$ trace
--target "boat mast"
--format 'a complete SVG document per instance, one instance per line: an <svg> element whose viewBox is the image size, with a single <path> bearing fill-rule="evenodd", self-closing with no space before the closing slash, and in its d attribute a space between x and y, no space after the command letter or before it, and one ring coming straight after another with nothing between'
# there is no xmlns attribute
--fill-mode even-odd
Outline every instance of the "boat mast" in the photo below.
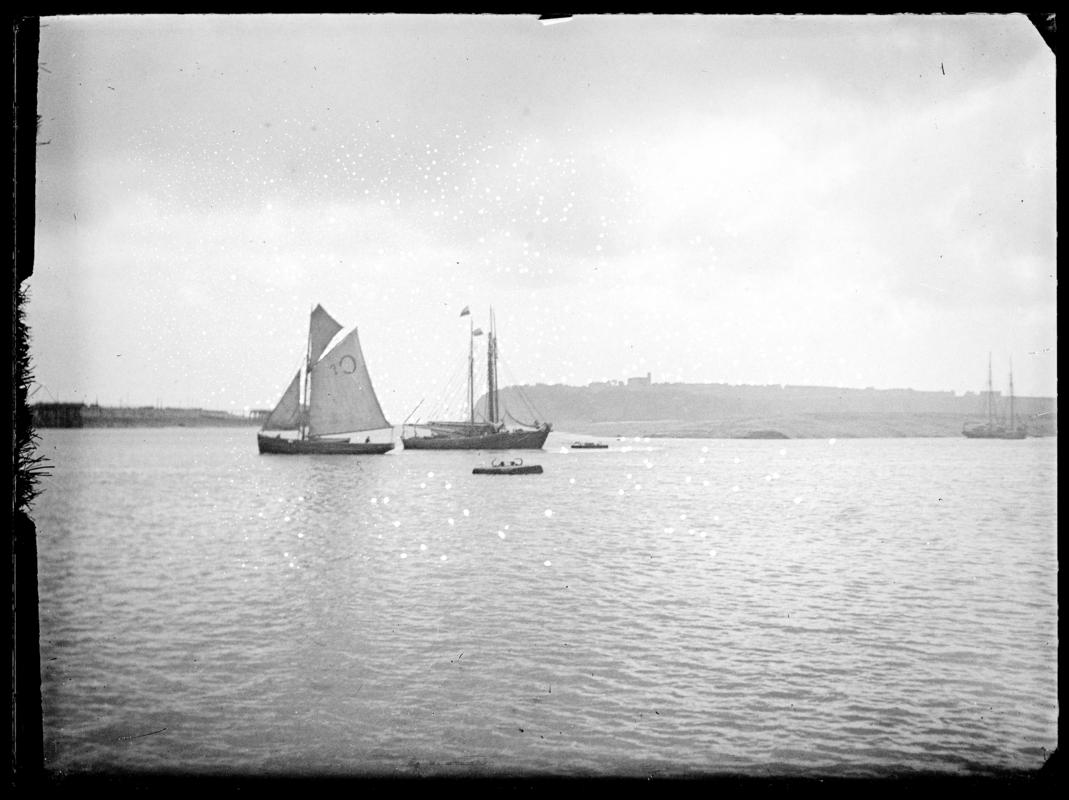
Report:
<svg viewBox="0 0 1069 800"><path fill-rule="evenodd" d="M490 327L488 339L488 415L490 424L496 424L498 420L497 373L497 352L495 322L492 306L490 312Z"/></svg>
<svg viewBox="0 0 1069 800"><path fill-rule="evenodd" d="M307 424L305 410L307 408L310 414L309 389L309 383L311 364L311 347L312 335L311 324L309 325L309 331L306 346L306 359L304 381L304 396L303 406L299 401L298 406L298 413L300 438L303 442L307 437ZM310 313L310 323L311 323L311 316L314 312L314 307Z"/></svg>
<svg viewBox="0 0 1069 800"><path fill-rule="evenodd" d="M474 332L473 319L469 316L470 333L469 354L469 378L468 382L469 404L469 420L470 424L474 425L474 374L473 370L474 360Z"/></svg>

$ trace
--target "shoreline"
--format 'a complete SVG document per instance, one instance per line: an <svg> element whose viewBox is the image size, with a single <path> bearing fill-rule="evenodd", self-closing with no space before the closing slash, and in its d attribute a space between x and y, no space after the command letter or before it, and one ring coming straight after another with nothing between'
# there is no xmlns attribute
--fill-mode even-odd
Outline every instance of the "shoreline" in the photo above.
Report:
<svg viewBox="0 0 1069 800"><path fill-rule="evenodd" d="M593 421L562 412L552 426L557 434L614 439L654 438L762 440L852 438L956 438L962 436L962 427L971 417L944 411L839 411L771 413L755 409L756 413L735 412L698 419L672 419L658 418ZM54 403L31 406L34 428L123 428L208 427L259 428L264 417L203 409L102 407L71 403ZM1056 415L1027 419L1028 437L1033 438L1057 437Z"/></svg>
<svg viewBox="0 0 1069 800"><path fill-rule="evenodd" d="M752 440L884 438L962 438L962 425L970 419L953 413L893 412L822 412L774 415L732 416L698 421L676 420L656 420L588 423L577 420L565 420L554 428L581 435L608 438L635 438L747 439ZM1057 435L1056 420L1048 418L1045 422L1028 424L1029 438L1043 438Z"/></svg>
<svg viewBox="0 0 1069 800"><path fill-rule="evenodd" d="M43 403L30 406L33 424L36 429L53 428L169 427L252 427L261 424L262 419L222 411L194 408L108 407L78 403Z"/></svg>

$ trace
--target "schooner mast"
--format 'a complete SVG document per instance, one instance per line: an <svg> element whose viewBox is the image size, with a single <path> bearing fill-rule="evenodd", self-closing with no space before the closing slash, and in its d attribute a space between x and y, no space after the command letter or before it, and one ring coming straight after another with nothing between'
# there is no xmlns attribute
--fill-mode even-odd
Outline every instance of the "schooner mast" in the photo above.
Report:
<svg viewBox="0 0 1069 800"><path fill-rule="evenodd" d="M474 337L484 334L482 330L474 327L473 319L470 313L469 307L465 306L460 315L461 317L465 316L469 316L469 329L470 333L469 346L468 394L469 404L469 425L475 425L474 380Z"/></svg>
<svg viewBox="0 0 1069 800"><path fill-rule="evenodd" d="M474 414L474 331L473 318L469 315L470 334L469 345L469 368L468 383L469 405L469 423L473 425L475 421Z"/></svg>
<svg viewBox="0 0 1069 800"><path fill-rule="evenodd" d="M487 331L487 391L483 422L476 419L478 410L475 399L474 337L485 334L469 320L468 389L468 411L466 420L430 420L425 424L426 432L401 437L405 449L440 450L478 450L541 449L553 427L548 423L528 425L518 423L524 427L506 431L502 417L504 416L499 395L498 350L494 311L491 306ZM459 316L467 316L472 312L465 306Z"/></svg>
<svg viewBox="0 0 1069 800"><path fill-rule="evenodd" d="M499 411L497 393L498 389L497 380L497 350L494 314L491 306L490 313L490 323L487 347L488 371L487 375L488 391L487 399L488 421L492 424L497 425Z"/></svg>

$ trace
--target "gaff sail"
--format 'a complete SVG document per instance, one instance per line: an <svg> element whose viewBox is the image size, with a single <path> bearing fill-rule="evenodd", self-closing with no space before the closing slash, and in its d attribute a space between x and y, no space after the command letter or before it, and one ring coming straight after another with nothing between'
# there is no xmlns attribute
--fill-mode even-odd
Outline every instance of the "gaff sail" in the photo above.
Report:
<svg viewBox="0 0 1069 800"><path fill-rule="evenodd" d="M313 365L311 372L311 403L308 434L315 436L390 428L390 424L385 418L370 379L356 328Z"/></svg>
<svg viewBox="0 0 1069 800"><path fill-rule="evenodd" d="M317 304L310 317L308 363L313 364L317 361L327 346L343 326L331 317L322 306Z"/></svg>
<svg viewBox="0 0 1069 800"><path fill-rule="evenodd" d="M263 425L263 430L289 431L298 429L300 420L300 404L299 400L300 382L300 371L299 369L286 391Z"/></svg>

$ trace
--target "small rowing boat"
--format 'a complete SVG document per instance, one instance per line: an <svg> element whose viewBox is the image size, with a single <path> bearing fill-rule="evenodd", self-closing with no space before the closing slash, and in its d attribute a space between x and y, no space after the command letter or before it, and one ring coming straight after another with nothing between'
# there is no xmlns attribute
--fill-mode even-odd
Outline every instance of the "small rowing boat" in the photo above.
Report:
<svg viewBox="0 0 1069 800"><path fill-rule="evenodd" d="M542 474L543 470L541 465L524 465L523 460L518 458L506 461L505 459L494 459L490 467L478 467L473 469L473 474L504 475Z"/></svg>

